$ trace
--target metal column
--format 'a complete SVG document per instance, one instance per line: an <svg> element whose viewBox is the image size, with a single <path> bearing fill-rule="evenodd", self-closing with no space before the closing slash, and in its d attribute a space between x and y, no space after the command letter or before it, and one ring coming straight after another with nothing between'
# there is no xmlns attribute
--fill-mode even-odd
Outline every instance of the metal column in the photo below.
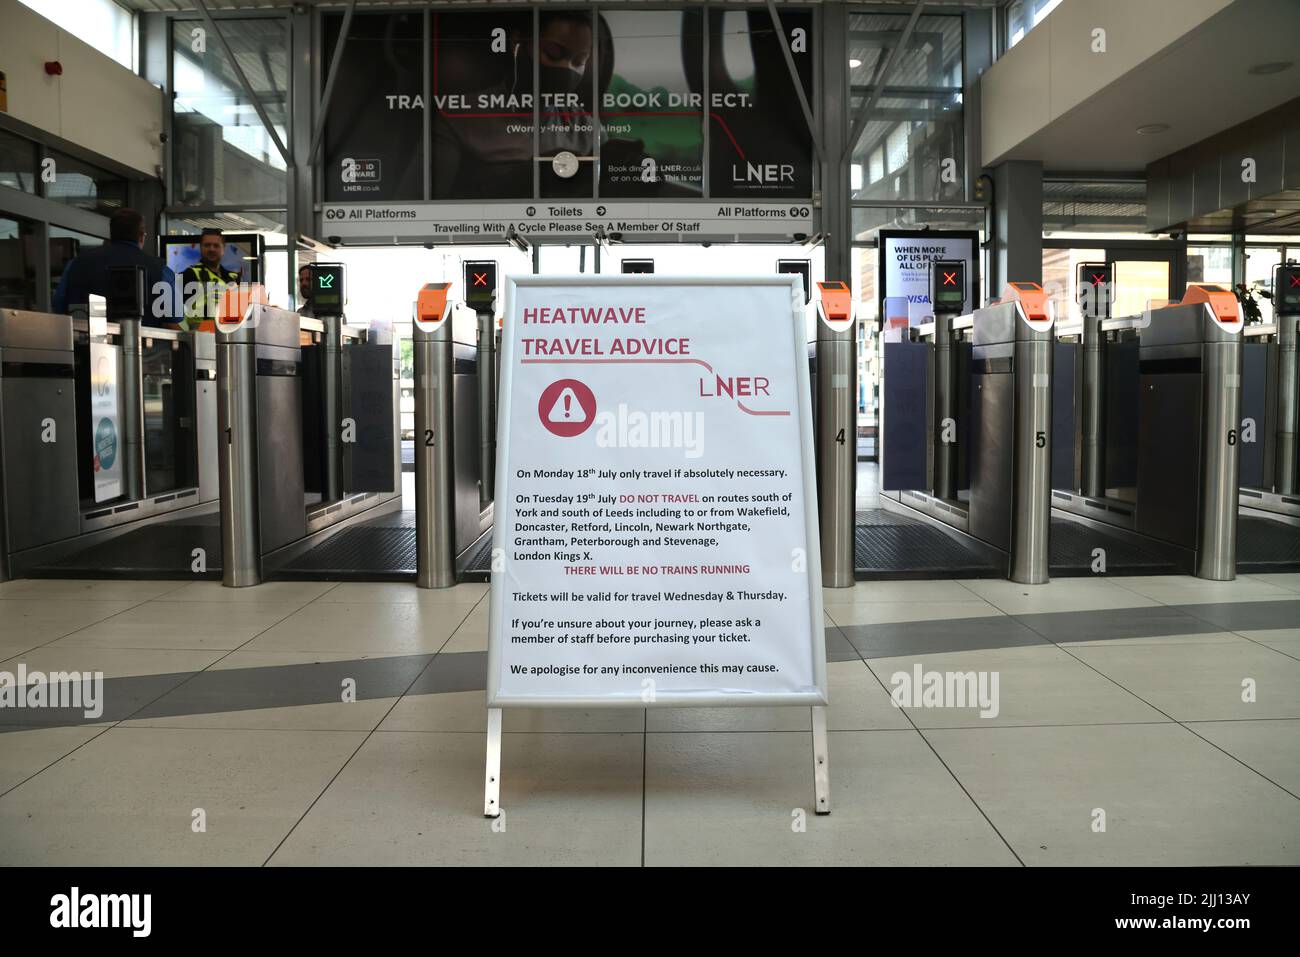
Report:
<svg viewBox="0 0 1300 957"><path fill-rule="evenodd" d="M216 340L218 391L218 465L223 586L244 587L260 584L262 578L261 553L261 528L259 506L255 343L249 323L242 321L232 328L219 322Z"/></svg>
<svg viewBox="0 0 1300 957"><path fill-rule="evenodd" d="M480 451L480 503L482 507L494 501L497 419L497 401L498 397L495 316L490 312L478 312L477 318L478 380Z"/></svg>
<svg viewBox="0 0 1300 957"><path fill-rule="evenodd" d="M1014 473L1009 577L1018 583L1039 584L1049 581L1051 489L1051 397L1053 337L1049 329L1045 338L1017 339L1014 351Z"/></svg>
<svg viewBox="0 0 1300 957"><path fill-rule="evenodd" d="M1295 314L1277 317L1278 374L1277 379L1277 423L1276 432L1274 493L1281 495L1296 495L1298 404L1297 349L1297 325L1300 320Z"/></svg>
<svg viewBox="0 0 1300 957"><path fill-rule="evenodd" d="M140 320L134 319L118 319L122 353L122 410L123 484L126 497L133 500L143 499L145 495L145 478L143 437L144 425L143 415Z"/></svg>
<svg viewBox="0 0 1300 957"><path fill-rule="evenodd" d="M1221 581L1234 580L1236 573L1236 558L1240 444L1237 433L1240 426L1241 380L1243 360L1240 335L1229 341L1208 342L1203 345L1201 467L1201 499L1199 508L1195 575L1200 578Z"/></svg>
<svg viewBox="0 0 1300 957"><path fill-rule="evenodd" d="M448 319L451 308L447 295L451 283L427 284L420 292L413 323L413 354L415 389L415 497L417 544L417 585L422 588L447 588L455 584L453 489L452 328Z"/></svg>
<svg viewBox="0 0 1300 957"><path fill-rule="evenodd" d="M823 583L825 587L852 587L855 577L856 474L857 470L856 401L857 343L855 320L848 286L842 282L819 283L816 353L817 385L817 418L816 433L818 499Z"/></svg>
<svg viewBox="0 0 1300 957"><path fill-rule="evenodd" d="M324 327L322 376L324 409L323 422L325 453L326 457L323 496L326 501L338 501L344 497L343 477L344 471L342 433L343 387L342 337L343 317L322 317Z"/></svg>

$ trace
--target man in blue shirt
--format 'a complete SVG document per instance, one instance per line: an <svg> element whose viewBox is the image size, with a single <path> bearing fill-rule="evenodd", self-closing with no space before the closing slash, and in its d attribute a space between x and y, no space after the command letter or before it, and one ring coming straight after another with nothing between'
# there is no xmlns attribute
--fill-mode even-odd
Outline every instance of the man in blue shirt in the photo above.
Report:
<svg viewBox="0 0 1300 957"><path fill-rule="evenodd" d="M134 210L123 207L110 216L110 243L81 252L65 268L53 298L53 312L64 315L72 306L88 304L90 295L106 296L109 289L109 269L122 266L143 266L146 274L146 298L149 305L143 320L145 325L166 326L174 321L176 292L174 272L159 259L144 252L145 231L141 214ZM165 294L159 284L165 284Z"/></svg>

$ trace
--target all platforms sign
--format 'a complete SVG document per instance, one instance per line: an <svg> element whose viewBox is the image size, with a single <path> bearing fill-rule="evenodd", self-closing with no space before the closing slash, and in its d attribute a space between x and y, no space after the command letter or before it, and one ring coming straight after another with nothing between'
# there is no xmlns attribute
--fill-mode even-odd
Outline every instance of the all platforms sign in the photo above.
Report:
<svg viewBox="0 0 1300 957"><path fill-rule="evenodd" d="M580 202L537 202L469 204L427 203L344 203L324 205L321 214L320 236L346 240L385 242L398 240L476 243L500 241L513 234L525 239L549 238L591 239L602 228L606 234L620 234L630 240L653 241L657 238L693 238L713 240L799 240L814 233L814 208L806 202L697 201L674 203Z"/></svg>

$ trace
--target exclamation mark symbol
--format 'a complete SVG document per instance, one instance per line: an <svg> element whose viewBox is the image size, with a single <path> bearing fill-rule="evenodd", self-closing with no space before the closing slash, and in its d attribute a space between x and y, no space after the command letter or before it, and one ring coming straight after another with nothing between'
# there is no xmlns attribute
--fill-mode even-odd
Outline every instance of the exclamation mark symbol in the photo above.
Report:
<svg viewBox="0 0 1300 957"><path fill-rule="evenodd" d="M572 400L573 397L571 392L566 391L563 397L565 410L564 415L566 419L570 418L570 412Z"/></svg>

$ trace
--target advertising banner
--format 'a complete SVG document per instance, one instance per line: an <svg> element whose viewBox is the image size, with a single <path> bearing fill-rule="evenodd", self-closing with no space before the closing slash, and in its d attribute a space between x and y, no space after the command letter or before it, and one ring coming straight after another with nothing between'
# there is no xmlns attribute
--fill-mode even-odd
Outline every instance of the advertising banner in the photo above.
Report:
<svg viewBox="0 0 1300 957"><path fill-rule="evenodd" d="M929 320L933 313L930 302L929 267L932 262L942 260L965 261L968 288L962 314L969 314L975 307L979 289L978 258L978 233L965 231L896 231L882 230L879 234L879 273L881 280L877 286L882 324L887 329L902 325L916 325Z"/></svg>
<svg viewBox="0 0 1300 957"><path fill-rule="evenodd" d="M612 197L698 197L703 195L703 108L699 66L703 53L703 11L611 10L600 14L604 40L600 51L610 57L610 82L601 90L600 115L602 133L600 196Z"/></svg>
<svg viewBox="0 0 1300 957"><path fill-rule="evenodd" d="M357 14L353 18L332 94L322 148L324 197L328 201L420 200L424 198L423 16L418 13ZM332 55L342 23L341 14L323 17L323 48Z"/></svg>
<svg viewBox="0 0 1300 957"><path fill-rule="evenodd" d="M774 31L768 9L758 7L737 11L709 11L708 53L710 130L710 196L721 198L753 199L812 196L812 141L782 48L782 38ZM816 103L813 90L812 12L787 10L779 14L808 103Z"/></svg>
<svg viewBox="0 0 1300 957"><path fill-rule="evenodd" d="M330 101L323 151L324 200L331 203L439 200L458 202L481 200L690 199L705 196L707 163L710 196L742 200L807 200L813 196L812 144L778 33L765 7L739 10L552 9L548 3L536 11L518 6L408 13L365 13L353 17ZM812 12L792 9L781 13L782 28L805 93L813 103ZM323 18L322 49L334 50L343 17L331 13ZM431 156L423 149L426 112L429 122Z"/></svg>
<svg viewBox="0 0 1300 957"><path fill-rule="evenodd" d="M692 279L630 275L603 277L521 277L507 278L489 648L488 707L569 705L649 707L827 703L809 383L802 298L792 277Z"/></svg>
<svg viewBox="0 0 1300 957"><path fill-rule="evenodd" d="M89 345L90 380L90 395L94 489L94 501L101 502L120 496L122 491L121 435L119 426L118 351L114 346L92 339Z"/></svg>

